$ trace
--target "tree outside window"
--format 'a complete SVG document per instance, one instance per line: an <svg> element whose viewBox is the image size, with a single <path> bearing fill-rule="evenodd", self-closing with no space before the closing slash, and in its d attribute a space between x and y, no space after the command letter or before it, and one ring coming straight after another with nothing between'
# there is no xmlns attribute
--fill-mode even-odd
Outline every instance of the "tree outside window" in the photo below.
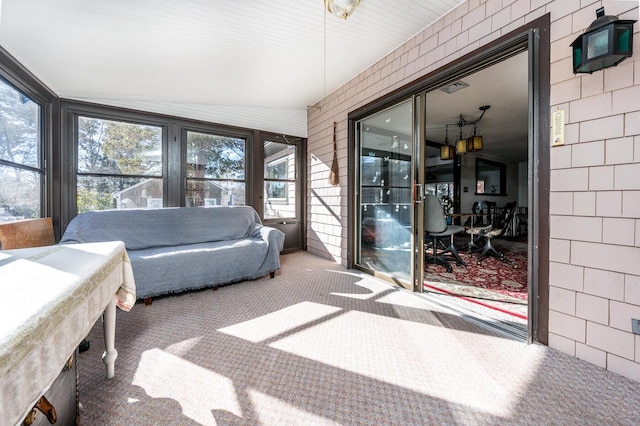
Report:
<svg viewBox="0 0 640 426"><path fill-rule="evenodd" d="M43 108L23 93L0 78L0 221L14 220L28 218L36 218L41 216L41 203L44 172L41 159L42 135L42 114Z"/></svg>
<svg viewBox="0 0 640 426"><path fill-rule="evenodd" d="M162 128L149 125L78 116L77 145L78 171L77 176L77 213L91 210L162 207L163 192L162 175Z"/></svg>

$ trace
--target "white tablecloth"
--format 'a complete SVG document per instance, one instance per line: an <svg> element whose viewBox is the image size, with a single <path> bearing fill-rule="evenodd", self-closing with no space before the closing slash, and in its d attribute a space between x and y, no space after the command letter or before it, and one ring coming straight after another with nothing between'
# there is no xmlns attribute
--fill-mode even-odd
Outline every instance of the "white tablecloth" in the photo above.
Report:
<svg viewBox="0 0 640 426"><path fill-rule="evenodd" d="M119 308L129 311L135 302L135 286L130 262L122 242L113 242L67 245L58 245L24 249L0 251L0 295L4 303L0 309L0 424L13 424L20 422L39 398L51 385L67 360L115 296Z"/></svg>

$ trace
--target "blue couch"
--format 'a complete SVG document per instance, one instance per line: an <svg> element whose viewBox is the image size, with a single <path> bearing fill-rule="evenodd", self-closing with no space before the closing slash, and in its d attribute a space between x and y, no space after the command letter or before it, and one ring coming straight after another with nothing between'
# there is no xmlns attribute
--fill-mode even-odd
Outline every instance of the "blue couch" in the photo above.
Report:
<svg viewBox="0 0 640 426"><path fill-rule="evenodd" d="M108 210L81 213L70 222L61 240L61 244L96 242L118 240L124 242L131 262L135 280L137 297L150 303L150 297L258 278L270 272L272 279L280 264L279 255L284 243L284 234L277 229L263 226L257 212L250 206L220 206L220 207Z"/></svg>

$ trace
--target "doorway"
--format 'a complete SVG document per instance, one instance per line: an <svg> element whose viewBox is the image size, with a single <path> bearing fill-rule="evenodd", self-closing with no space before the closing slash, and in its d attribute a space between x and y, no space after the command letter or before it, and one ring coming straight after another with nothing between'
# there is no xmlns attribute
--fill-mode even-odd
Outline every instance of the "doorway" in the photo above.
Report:
<svg viewBox="0 0 640 426"><path fill-rule="evenodd" d="M297 138L265 134L262 138L262 145L260 151L262 155L262 179L255 180L263 182L262 188L257 190L261 204L263 223L280 230L285 234L285 238L282 253L288 253L305 249L304 238L304 228L303 193L305 182L300 171L304 169L304 147L301 139Z"/></svg>
<svg viewBox="0 0 640 426"><path fill-rule="evenodd" d="M541 220L548 213L548 204L540 194L549 190L545 172L548 168L546 120L541 114L541 105L548 104L548 83L537 56L548 53L533 41L540 40L538 30L531 29L478 55L473 56L406 89L350 114L353 129L354 153L351 163L353 167L352 238L353 255L350 265L434 298L464 314L492 324L507 324L510 333L524 339L546 343L546 293L539 290L549 285L544 258L548 260L548 244L539 244L548 234L548 224ZM461 254L461 263L454 262L450 271L426 260L429 243L424 232L424 196L437 194L448 224L462 226L464 230L450 240ZM482 135L482 146L446 156L441 153L442 146L472 139L476 142ZM395 176L392 168L404 160L410 173ZM482 285L490 274L499 276L497 284ZM491 248L497 255L474 251L477 246ZM391 149L406 148L405 157ZM474 234L473 230L481 227L485 233ZM399 179L410 180L410 184L399 184ZM384 240L388 233L398 240ZM404 191L406 198L393 198ZM402 217L402 210L407 211L408 217ZM490 228L497 232L488 235Z"/></svg>
<svg viewBox="0 0 640 426"><path fill-rule="evenodd" d="M437 195L449 224L461 226L462 231L452 237L463 264L447 255L447 267L428 261L425 266L424 292L445 303L474 314L524 337L527 332L529 305L528 272L529 199L530 187L528 179L529 117L528 51L523 51L484 68L426 92L425 159L425 193ZM442 155L441 148L443 144L452 146L454 155ZM482 146L469 149L473 138L480 139ZM431 251L427 260L432 260Z"/></svg>

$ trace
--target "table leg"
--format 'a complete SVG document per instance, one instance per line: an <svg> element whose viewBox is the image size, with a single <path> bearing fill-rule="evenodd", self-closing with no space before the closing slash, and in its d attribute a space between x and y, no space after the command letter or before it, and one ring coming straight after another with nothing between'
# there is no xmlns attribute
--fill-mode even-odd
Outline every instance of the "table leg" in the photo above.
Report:
<svg viewBox="0 0 640 426"><path fill-rule="evenodd" d="M106 378L110 379L114 377L115 369L115 361L118 354L115 348L115 334L116 312L116 298L114 297L106 308L103 314L103 327L105 346L105 351L102 357L102 359L106 366Z"/></svg>

